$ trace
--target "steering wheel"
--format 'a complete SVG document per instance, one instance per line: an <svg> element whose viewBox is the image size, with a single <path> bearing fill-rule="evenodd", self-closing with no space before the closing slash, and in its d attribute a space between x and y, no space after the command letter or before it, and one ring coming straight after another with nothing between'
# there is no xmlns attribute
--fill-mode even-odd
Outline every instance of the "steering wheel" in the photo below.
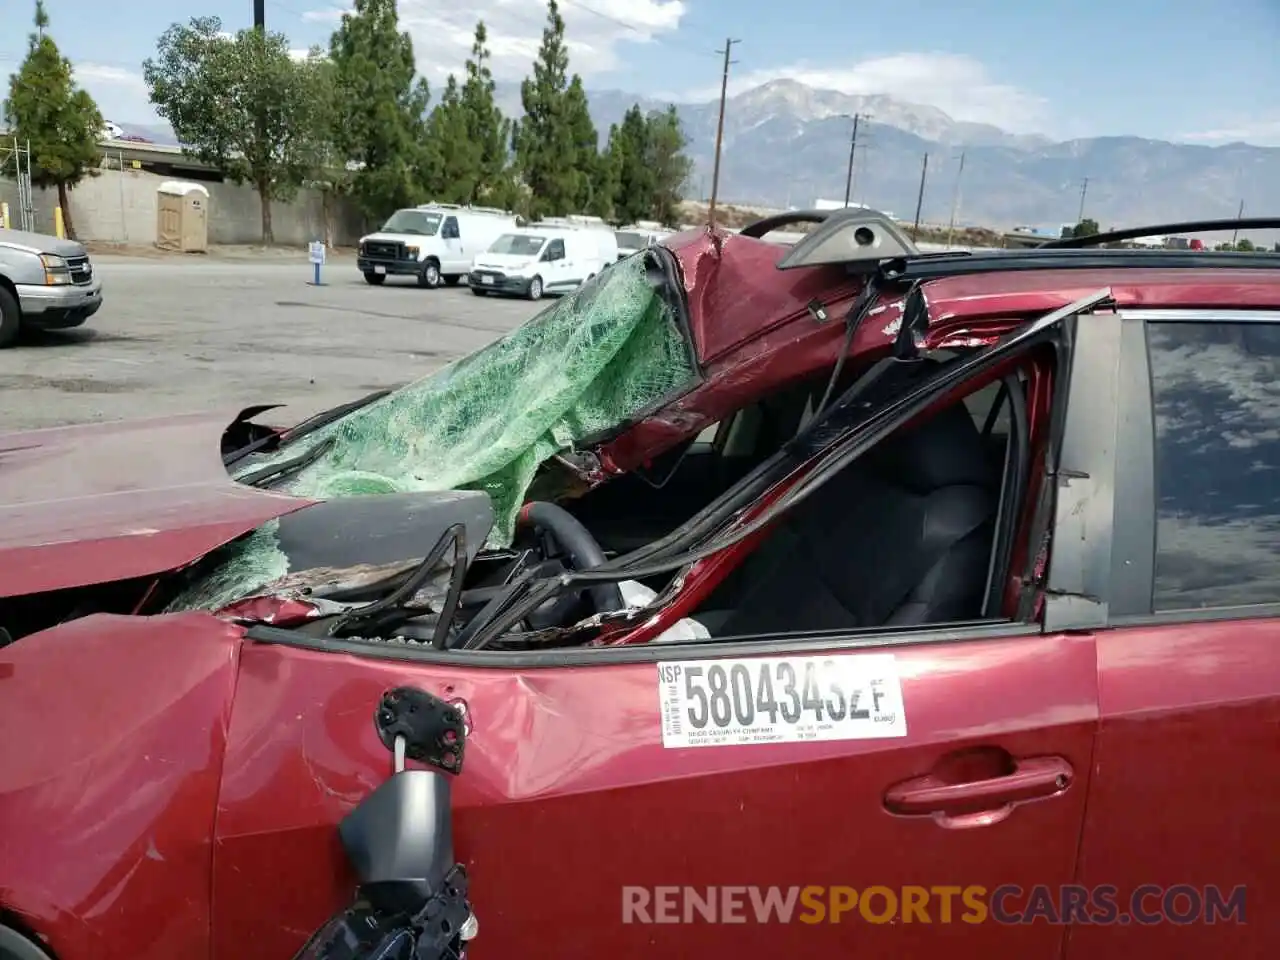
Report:
<svg viewBox="0 0 1280 960"><path fill-rule="evenodd" d="M582 573L606 562L605 552L591 533L575 516L556 504L540 501L525 503L518 516L518 524L531 526L549 533L565 552L571 569ZM615 582L596 584L582 591L589 595L596 613L607 613L623 610L626 606L619 585ZM576 599L576 594L568 594L571 602ZM559 608L562 600L551 601Z"/></svg>

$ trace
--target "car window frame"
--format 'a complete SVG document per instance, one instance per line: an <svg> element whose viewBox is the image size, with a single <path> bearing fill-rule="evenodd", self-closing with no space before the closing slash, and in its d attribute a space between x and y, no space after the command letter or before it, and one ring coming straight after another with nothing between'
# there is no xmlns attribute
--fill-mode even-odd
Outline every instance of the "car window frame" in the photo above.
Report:
<svg viewBox="0 0 1280 960"><path fill-rule="evenodd" d="M1147 335L1149 323L1262 323L1280 325L1280 309L1162 308L1120 310L1125 340L1121 360L1122 376L1127 378L1120 400L1124 406L1115 445L1125 451L1116 476L1116 500L1127 507L1115 524L1116 549L1111 567L1117 601L1109 623L1113 626L1158 625L1271 618L1280 616L1280 602L1248 605L1156 611L1154 606L1157 511L1155 392Z"/></svg>
<svg viewBox="0 0 1280 960"><path fill-rule="evenodd" d="M1049 518L1053 558L1065 558L1051 567L1045 583L1046 606L1043 615L1025 620L995 619L976 622L771 634L712 641L675 642L527 651L418 649L395 643L370 643L304 634L263 624L251 625L245 636L252 641L369 658L426 665L515 669L555 669L732 657L811 654L820 651L849 651L1037 636L1070 628L1048 626L1056 568L1059 584L1064 574L1097 553L1111 554L1110 488L1079 482L1070 465L1078 461L1064 454L1070 438L1114 435L1119 415L1114 404L1081 404L1080 399L1101 393L1114 396L1120 364L1104 362L1119 349L1119 325L1115 313L1100 305L1084 308L1062 321L1049 447L1059 446L1059 457L1046 464L1046 483L1062 485L1064 473L1079 491L1108 501L1101 517L1108 521L1104 529L1087 525L1098 518L1090 510L1085 518L1079 508L1058 500L1056 514ZM1101 476L1114 474L1115 446L1103 444L1096 453ZM1100 599L1105 616L1108 594L1104 582ZM1057 547L1064 533L1079 540ZM1080 320L1089 321L1090 328L1080 334Z"/></svg>
<svg viewBox="0 0 1280 960"><path fill-rule="evenodd" d="M460 224L458 219L455 215L450 215L445 218L441 225L440 232L442 239L461 239L460 232Z"/></svg>

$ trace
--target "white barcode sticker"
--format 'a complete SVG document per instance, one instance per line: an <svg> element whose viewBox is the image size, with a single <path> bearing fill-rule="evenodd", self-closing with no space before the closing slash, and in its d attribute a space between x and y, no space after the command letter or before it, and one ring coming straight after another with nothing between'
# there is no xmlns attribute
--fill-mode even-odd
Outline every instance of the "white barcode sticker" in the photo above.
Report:
<svg viewBox="0 0 1280 960"><path fill-rule="evenodd" d="M668 748L905 737L907 728L900 680L894 655L851 653L807 657L751 658L659 663L658 672L663 745Z"/></svg>

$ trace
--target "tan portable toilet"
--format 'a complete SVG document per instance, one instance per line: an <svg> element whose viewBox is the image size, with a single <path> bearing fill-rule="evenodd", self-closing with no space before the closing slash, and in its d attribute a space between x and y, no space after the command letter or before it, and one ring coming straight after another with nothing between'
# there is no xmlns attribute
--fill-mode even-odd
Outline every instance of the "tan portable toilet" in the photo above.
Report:
<svg viewBox="0 0 1280 960"><path fill-rule="evenodd" d="M156 246L163 249L185 252L207 252L208 232L207 220L209 193L205 187L196 183L177 181L165 181L158 187L157 202L158 217Z"/></svg>

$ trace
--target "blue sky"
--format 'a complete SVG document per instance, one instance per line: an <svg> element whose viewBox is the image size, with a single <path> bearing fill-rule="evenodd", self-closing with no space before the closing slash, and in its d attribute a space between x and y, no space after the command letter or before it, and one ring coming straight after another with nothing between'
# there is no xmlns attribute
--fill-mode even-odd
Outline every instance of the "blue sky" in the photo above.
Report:
<svg viewBox="0 0 1280 960"><path fill-rule="evenodd" d="M783 76L850 93L881 93L941 108L957 119L988 122L1015 132L1040 132L1060 139L1117 133L1214 144L1236 140L1280 146L1280 0L1064 0L1036 3L1014 0L877 0L561 0L571 43L571 67L583 73L589 87L619 89L679 99L711 99L718 91L720 61L715 52L728 33L735 38L732 90ZM110 120L147 123L154 119L140 76L140 65L167 24L199 15L219 15L228 30L251 25L253 0L137 0L111 7L98 0L46 0L53 34ZM499 77L514 80L528 70L546 13L542 0L474 0L466 5L430 0L400 0L401 19L414 35L420 69L434 84L462 64L476 17L487 20ZM296 49L325 42L345 0L266 0L268 29L284 31ZM29 0L0 0L5 9L0 40L0 74L12 71L25 53Z"/></svg>

